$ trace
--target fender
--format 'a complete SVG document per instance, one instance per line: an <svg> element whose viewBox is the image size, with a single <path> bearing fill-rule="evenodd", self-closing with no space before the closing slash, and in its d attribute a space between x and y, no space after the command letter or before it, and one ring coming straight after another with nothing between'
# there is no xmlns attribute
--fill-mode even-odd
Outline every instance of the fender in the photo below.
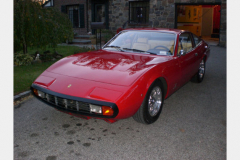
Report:
<svg viewBox="0 0 240 160"><path fill-rule="evenodd" d="M164 88L163 87L164 91L163 90L164 94L164 98L166 96L168 92L167 89L168 88L167 79L163 74L163 72L165 69L165 68L161 70L163 71L158 73L160 74L154 74L156 75L152 74L151 76L146 75L146 77L150 77L147 82L144 90L144 98L145 96L146 95L149 88L156 80L158 80L162 83ZM156 71L153 71L158 69L155 68L151 71L154 72ZM155 76L152 76L153 75Z"/></svg>

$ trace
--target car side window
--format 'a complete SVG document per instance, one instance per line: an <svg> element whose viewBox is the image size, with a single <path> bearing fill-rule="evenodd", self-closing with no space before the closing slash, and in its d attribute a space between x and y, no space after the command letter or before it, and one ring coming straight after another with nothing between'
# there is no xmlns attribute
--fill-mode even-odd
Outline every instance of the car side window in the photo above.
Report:
<svg viewBox="0 0 240 160"><path fill-rule="evenodd" d="M179 37L179 44L178 49L179 51L182 50L186 53L187 53L193 49L193 43L192 45L191 35L188 33L182 33Z"/></svg>
<svg viewBox="0 0 240 160"><path fill-rule="evenodd" d="M193 34L193 37L195 44L196 47L201 41L201 39L197 36Z"/></svg>

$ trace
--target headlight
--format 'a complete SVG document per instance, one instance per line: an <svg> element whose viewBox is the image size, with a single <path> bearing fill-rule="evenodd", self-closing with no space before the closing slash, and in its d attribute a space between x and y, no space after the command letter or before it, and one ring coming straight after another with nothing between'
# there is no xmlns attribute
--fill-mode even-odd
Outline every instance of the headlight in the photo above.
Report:
<svg viewBox="0 0 240 160"><path fill-rule="evenodd" d="M102 107L97 105L90 104L90 112L92 113L96 113L101 114L102 112Z"/></svg>
<svg viewBox="0 0 240 160"><path fill-rule="evenodd" d="M101 114L105 116L112 116L114 112L112 108L108 106L101 106L90 104L90 112L92 113L96 113Z"/></svg>
<svg viewBox="0 0 240 160"><path fill-rule="evenodd" d="M41 97L42 98L46 98L45 93L42 92L34 88L33 91L35 95Z"/></svg>
<svg viewBox="0 0 240 160"><path fill-rule="evenodd" d="M42 98L45 98L45 93L42 92L38 90L38 96Z"/></svg>

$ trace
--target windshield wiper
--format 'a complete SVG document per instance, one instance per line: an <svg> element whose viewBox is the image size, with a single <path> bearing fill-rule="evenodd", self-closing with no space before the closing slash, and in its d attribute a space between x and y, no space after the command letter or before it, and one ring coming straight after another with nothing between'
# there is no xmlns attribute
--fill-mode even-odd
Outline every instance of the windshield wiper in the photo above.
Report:
<svg viewBox="0 0 240 160"><path fill-rule="evenodd" d="M107 46L103 47L106 48L106 47L118 49L120 51L125 52L120 48L122 47L116 46L110 45L112 46Z"/></svg>
<svg viewBox="0 0 240 160"><path fill-rule="evenodd" d="M124 50L128 50L136 52L141 52L148 53L152 54L157 55L156 53L145 51L136 49L124 48L122 49Z"/></svg>

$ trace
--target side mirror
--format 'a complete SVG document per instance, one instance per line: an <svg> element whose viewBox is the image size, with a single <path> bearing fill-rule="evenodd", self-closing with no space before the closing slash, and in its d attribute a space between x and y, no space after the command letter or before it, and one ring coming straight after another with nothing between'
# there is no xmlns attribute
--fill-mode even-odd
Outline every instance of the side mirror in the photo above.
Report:
<svg viewBox="0 0 240 160"><path fill-rule="evenodd" d="M180 50L179 55L182 56L183 56L187 53L183 50L184 49Z"/></svg>

